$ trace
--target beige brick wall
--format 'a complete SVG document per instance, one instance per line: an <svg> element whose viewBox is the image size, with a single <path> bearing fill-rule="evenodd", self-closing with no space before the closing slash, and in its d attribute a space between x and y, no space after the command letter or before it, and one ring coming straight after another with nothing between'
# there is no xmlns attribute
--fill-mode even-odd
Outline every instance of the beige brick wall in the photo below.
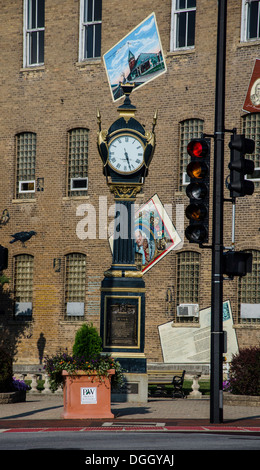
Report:
<svg viewBox="0 0 260 470"><path fill-rule="evenodd" d="M0 212L7 207L11 219L0 231L2 245L9 247L9 267L6 274L11 278L9 289L12 296L14 286L13 257L25 252L34 256L33 321L25 327L13 321L7 313L1 316L2 323L8 323L10 331L17 332L17 360L21 363L38 363L37 341L42 333L46 339L44 354L49 354L65 348L71 349L79 322L64 321L64 256L73 251L85 253L87 257L86 282L86 321L99 325L99 294L98 286L111 262L111 255L107 240L79 240L76 234L76 226L81 217L76 217L77 206L83 203L93 204L99 217L99 195L108 196L108 205L114 202L108 190L96 146L96 108L101 110L103 128L108 128L117 117L117 104L112 101L102 60L78 65L79 14L79 0L61 2L46 0L45 65L33 70L23 69L23 2L16 0L5 2L0 0L0 10L2 35L0 56L1 90L0 156L1 160ZM154 10L168 67L167 73L134 93L131 100L138 108L137 117L150 130L154 112L158 107L158 121L156 129L157 146L144 189L137 202L145 202L156 192L164 204L173 204L173 221L175 224L175 204L187 204L187 197L179 192L179 121L190 118L204 119L204 132L214 133L214 109L217 18L217 2L210 0L197 1L196 34L196 48L190 52L170 52L170 30L171 2L133 0L130 5L126 0L117 1L103 1L102 38L102 55ZM242 107L255 59L258 55L259 43L240 45L241 2L229 0L228 7L226 112L226 127L241 130ZM146 354L149 361L162 361L162 354L157 325L167 322L166 289L172 286L174 294L174 308L176 308L176 254L174 250L145 275L146 292ZM35 132L37 136L36 178L44 178L44 192L35 192L35 200L21 202L15 199L15 135L23 131ZM66 197L67 131L75 127L89 128L89 184L88 197L79 199ZM253 245L259 249L259 190L252 197L239 200L237 206L237 247L249 248ZM200 308L210 306L210 250L201 250ZM259 343L259 329L238 327L237 332L240 347ZM10 234L24 230L36 230L37 234L23 248L20 242L9 246ZM234 315L238 314L236 280L224 284L224 299L230 299ZM225 203L225 244L230 244L231 204ZM61 272L54 272L53 258L62 258ZM228 173L229 152L226 144L225 177ZM198 250L185 241L184 249ZM99 229L97 217L97 235Z"/></svg>

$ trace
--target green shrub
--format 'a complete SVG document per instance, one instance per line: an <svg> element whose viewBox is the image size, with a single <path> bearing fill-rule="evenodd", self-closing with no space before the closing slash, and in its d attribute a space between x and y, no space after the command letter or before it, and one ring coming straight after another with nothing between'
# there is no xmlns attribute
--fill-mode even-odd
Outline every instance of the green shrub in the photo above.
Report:
<svg viewBox="0 0 260 470"><path fill-rule="evenodd" d="M9 392L13 390L12 379L13 374L12 363L12 358L5 350L1 348L0 351L0 392Z"/></svg>
<svg viewBox="0 0 260 470"><path fill-rule="evenodd" d="M88 359L93 358L99 354L102 350L102 340L93 324L89 324L91 325L83 324L81 328L77 331L73 348L73 352L74 356L80 357L84 357Z"/></svg>
<svg viewBox="0 0 260 470"><path fill-rule="evenodd" d="M233 356L230 366L230 382L229 386L233 394L242 395L250 395L255 396L260 395L260 348L256 347L241 349L239 353Z"/></svg>

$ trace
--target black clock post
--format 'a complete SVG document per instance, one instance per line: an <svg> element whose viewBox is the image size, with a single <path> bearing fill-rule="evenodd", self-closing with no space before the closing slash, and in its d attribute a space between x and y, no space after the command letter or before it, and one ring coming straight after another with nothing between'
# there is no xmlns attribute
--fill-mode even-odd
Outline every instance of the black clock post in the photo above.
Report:
<svg viewBox="0 0 260 470"><path fill-rule="evenodd" d="M135 262L134 204L137 194L141 191L155 148L155 138L154 129L157 117L155 113L152 131L148 133L135 118L136 107L132 105L129 96L134 85L126 84L121 86L125 95L124 103L118 108L119 118L110 127L107 131L101 129L101 118L98 112L99 131L98 136L98 148L103 164L103 172L107 179L107 183L114 196L116 207L116 213L113 242L113 252L111 268L104 272L105 276L101 284L101 310L100 329L103 342L103 351L111 353L121 364L125 372L126 386L117 398L125 401L147 401L148 385L147 381L146 360L144 352L145 324L145 285L142 275Z"/></svg>

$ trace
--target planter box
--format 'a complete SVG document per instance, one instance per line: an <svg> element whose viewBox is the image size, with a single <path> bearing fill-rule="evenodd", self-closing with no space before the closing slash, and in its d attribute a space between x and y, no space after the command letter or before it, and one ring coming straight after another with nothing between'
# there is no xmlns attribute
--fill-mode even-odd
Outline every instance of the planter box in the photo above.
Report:
<svg viewBox="0 0 260 470"><path fill-rule="evenodd" d="M224 404L238 406L255 406L260 407L260 396L239 395L234 395L229 392L225 392L223 393L224 399Z"/></svg>
<svg viewBox="0 0 260 470"><path fill-rule="evenodd" d="M108 376L99 377L96 373L90 375L85 372L80 370L73 374L70 374L66 371L61 371L64 378L63 398L64 396L64 407L63 418L68 419L72 419L77 418L81 419L98 418L114 418L114 416L111 412L111 376L115 374L115 370L111 369Z"/></svg>
<svg viewBox="0 0 260 470"><path fill-rule="evenodd" d="M21 402L25 402L26 400L26 391L15 391L13 392L6 392L0 393L0 404L5 404Z"/></svg>

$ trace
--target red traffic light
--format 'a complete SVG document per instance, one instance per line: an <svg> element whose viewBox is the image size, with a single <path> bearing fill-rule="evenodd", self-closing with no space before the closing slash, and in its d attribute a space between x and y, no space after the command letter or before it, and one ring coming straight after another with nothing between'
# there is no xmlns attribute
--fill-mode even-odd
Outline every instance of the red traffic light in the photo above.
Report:
<svg viewBox="0 0 260 470"><path fill-rule="evenodd" d="M209 153L209 147L208 142L204 139L194 139L190 141L187 147L187 151L190 156L193 157L207 157Z"/></svg>
<svg viewBox="0 0 260 470"><path fill-rule="evenodd" d="M209 181L210 159L210 139L196 138L190 141L187 146L187 151L191 158L191 159L186 168L186 172L190 179L190 182L186 188L186 193L191 202L186 209L185 214L189 221L189 225L185 231L185 235L189 242L201 244L208 241L209 215Z"/></svg>

